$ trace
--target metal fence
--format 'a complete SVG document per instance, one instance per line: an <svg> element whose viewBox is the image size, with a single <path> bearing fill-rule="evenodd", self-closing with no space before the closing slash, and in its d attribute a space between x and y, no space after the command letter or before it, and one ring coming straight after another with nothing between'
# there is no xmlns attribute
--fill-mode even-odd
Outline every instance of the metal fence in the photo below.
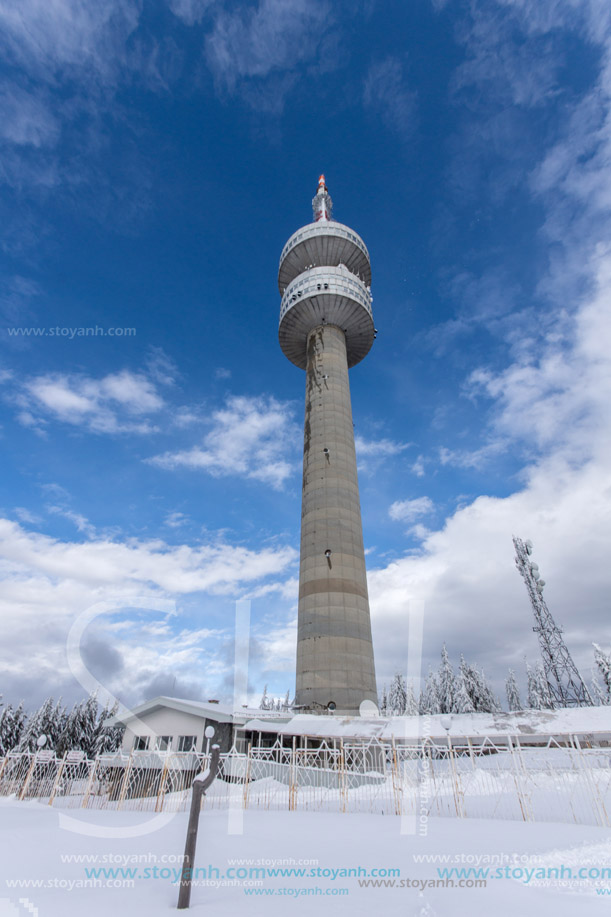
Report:
<svg viewBox="0 0 611 917"><path fill-rule="evenodd" d="M583 746L575 735L550 738L545 747L524 747L516 736L493 740L427 741L411 744L373 740L362 744L339 741L305 742L305 748L277 743L270 747L249 747L245 754L233 748L222 756L219 777L208 791L203 803L206 808L232 807L392 814L422 818L437 816L571 822L611 827L611 748ZM182 811L188 808L192 778L207 765L207 756L193 752L183 753L137 751L104 755L89 761L81 752L70 752L58 759L52 751L9 754L0 761L0 796L37 800L55 807L152 811Z"/></svg>

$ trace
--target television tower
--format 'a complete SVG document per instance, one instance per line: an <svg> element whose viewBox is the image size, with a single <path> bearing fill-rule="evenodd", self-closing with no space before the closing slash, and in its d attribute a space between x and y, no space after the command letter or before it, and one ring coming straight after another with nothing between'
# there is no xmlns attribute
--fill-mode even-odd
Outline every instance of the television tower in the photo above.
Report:
<svg viewBox="0 0 611 917"><path fill-rule="evenodd" d="M514 536L513 541L516 552L515 564L525 582L535 617L536 625L533 630L538 633L543 663L543 667L553 708L564 707L587 706L594 705L591 697L574 663L562 636L562 629L557 625L546 604L543 595L544 580L540 578L538 565L530 560L533 546L529 540L524 542Z"/></svg>
<svg viewBox="0 0 611 917"><path fill-rule="evenodd" d="M278 283L281 296L279 343L286 357L306 374L296 691L295 706L313 712L357 713L364 699L378 704L375 674L348 371L368 354L375 337L370 294L371 270L368 251L362 239L350 228L332 219L332 202L322 174L313 201L313 222L296 231L283 247L279 268Z"/></svg>

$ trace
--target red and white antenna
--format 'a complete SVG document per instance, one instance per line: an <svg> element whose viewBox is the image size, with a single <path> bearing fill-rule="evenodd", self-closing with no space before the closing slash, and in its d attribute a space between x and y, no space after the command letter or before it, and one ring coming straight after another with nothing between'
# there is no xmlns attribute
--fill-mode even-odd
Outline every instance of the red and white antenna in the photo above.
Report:
<svg viewBox="0 0 611 917"><path fill-rule="evenodd" d="M314 223L323 220L332 221L332 211L333 203L326 186L324 174L321 174L318 181L318 187L316 195L312 202Z"/></svg>

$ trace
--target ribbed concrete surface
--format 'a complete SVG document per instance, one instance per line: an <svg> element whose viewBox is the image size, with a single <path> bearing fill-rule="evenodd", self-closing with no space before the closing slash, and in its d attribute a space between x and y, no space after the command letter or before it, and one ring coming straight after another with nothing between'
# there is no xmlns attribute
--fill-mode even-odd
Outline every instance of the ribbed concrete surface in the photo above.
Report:
<svg viewBox="0 0 611 917"><path fill-rule="evenodd" d="M315 708L334 703L338 712L357 713L362 701L377 699L355 453L345 333L335 325L320 325L309 334L307 345L306 395L303 478L300 583L299 599L296 704Z"/></svg>

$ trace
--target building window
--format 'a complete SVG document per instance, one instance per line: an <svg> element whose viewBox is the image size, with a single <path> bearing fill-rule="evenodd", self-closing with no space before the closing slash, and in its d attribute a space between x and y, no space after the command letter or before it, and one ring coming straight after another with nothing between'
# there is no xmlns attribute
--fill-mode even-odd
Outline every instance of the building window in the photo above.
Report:
<svg viewBox="0 0 611 917"><path fill-rule="evenodd" d="M133 750L138 751L143 750L148 750L149 746L149 736L135 736L134 739Z"/></svg>
<svg viewBox="0 0 611 917"><path fill-rule="evenodd" d="M178 745L178 752L185 752L194 751L196 746L196 736L187 735L189 736L179 736Z"/></svg>
<svg viewBox="0 0 611 917"><path fill-rule="evenodd" d="M156 750L161 751L169 751L171 748L172 740L172 736L158 736L156 740Z"/></svg>

